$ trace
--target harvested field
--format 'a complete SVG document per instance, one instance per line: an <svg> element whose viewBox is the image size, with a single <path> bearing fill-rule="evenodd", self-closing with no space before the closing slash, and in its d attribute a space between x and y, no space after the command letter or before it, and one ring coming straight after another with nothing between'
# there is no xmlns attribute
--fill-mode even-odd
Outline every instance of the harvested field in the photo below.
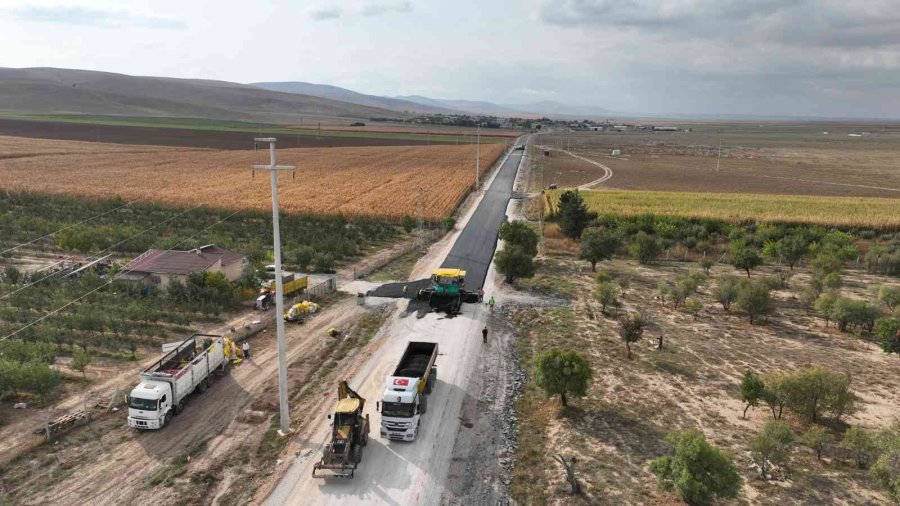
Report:
<svg viewBox="0 0 900 506"><path fill-rule="evenodd" d="M735 222L751 219L761 222L809 223L834 226L865 227L884 229L900 229L900 199L853 197L817 197L813 196L701 193L646 191L582 190L581 193L590 209L599 213L610 213L631 216L648 213L683 217L712 218ZM562 190L545 192L545 209L552 212Z"/></svg>
<svg viewBox="0 0 900 506"><path fill-rule="evenodd" d="M692 128L692 132L571 133L538 136L536 143L570 151L608 166L615 174L604 186L619 189L673 191L707 191L737 193L766 193L835 196L900 197L900 127L891 124L859 125L844 123L774 124L721 124L677 125ZM599 168L555 150L549 158L541 157L544 188L551 183L570 186L586 183L602 175ZM612 149L621 149L621 156L611 157ZM858 132L866 132L867 136L849 137ZM717 155L720 141L722 146L721 161Z"/></svg>
<svg viewBox="0 0 900 506"><path fill-rule="evenodd" d="M0 159L0 188L44 193L149 200L182 205L205 204L211 207L266 210L270 208L270 188L267 174L259 172L251 179L249 165L268 163L267 151L222 151L191 149L134 148L123 152L121 146L105 144L63 143L52 141L0 138L0 146L14 146L8 149L23 156ZM425 214L427 219L438 220L450 215L471 187L474 168L474 145L451 146L359 147L333 149L282 149L278 151L279 163L297 165L296 179L281 173L280 206L286 212L378 217L397 219L417 213L418 187L425 189ZM490 144L481 148L481 168L486 173L504 151L504 144Z"/></svg>
<svg viewBox="0 0 900 506"><path fill-rule="evenodd" d="M387 133L400 133L422 135L459 136L460 141L476 135L476 129L469 127L461 127L434 125L421 126L409 124L385 123L368 123L361 127L357 126L331 125L327 126L328 131L366 132ZM515 138L523 134L521 130L481 129L481 138L487 138L496 137ZM289 128L305 130L316 130L316 126L302 125L304 126L293 125Z"/></svg>
<svg viewBox="0 0 900 506"><path fill-rule="evenodd" d="M252 148L254 136L273 136L282 138L284 147L324 147L425 145L439 141L411 135L393 137L386 135L351 136L344 132L330 135L326 129L319 135L314 132L305 131L298 135L285 132L283 128L263 129L257 131L233 131L209 129L138 126L58 121L44 121L22 120L0 118L0 135L47 139L70 140L139 145L152 145L241 150Z"/></svg>

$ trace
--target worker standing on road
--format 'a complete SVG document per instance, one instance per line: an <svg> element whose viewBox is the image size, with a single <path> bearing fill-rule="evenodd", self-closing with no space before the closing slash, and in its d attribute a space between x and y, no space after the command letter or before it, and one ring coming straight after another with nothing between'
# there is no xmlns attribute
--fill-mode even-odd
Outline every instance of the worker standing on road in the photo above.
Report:
<svg viewBox="0 0 900 506"><path fill-rule="evenodd" d="M245 339L242 344L242 351L245 359L249 360L250 358L250 346L249 344Z"/></svg>
<svg viewBox="0 0 900 506"><path fill-rule="evenodd" d="M402 291L403 295L403 297L407 297L408 287L408 285L404 284Z"/></svg>
<svg viewBox="0 0 900 506"><path fill-rule="evenodd" d="M478 292L478 302L483 302L484 294L484 290L481 288L479 288L477 294Z"/></svg>
<svg viewBox="0 0 900 506"><path fill-rule="evenodd" d="M493 310L495 304L495 301L493 296L491 296L488 301L488 306L489 304L490 311L494 311Z"/></svg>
<svg viewBox="0 0 900 506"><path fill-rule="evenodd" d="M488 330L487 326L485 326L482 331L483 339L483 343L486 344L487 342Z"/></svg>

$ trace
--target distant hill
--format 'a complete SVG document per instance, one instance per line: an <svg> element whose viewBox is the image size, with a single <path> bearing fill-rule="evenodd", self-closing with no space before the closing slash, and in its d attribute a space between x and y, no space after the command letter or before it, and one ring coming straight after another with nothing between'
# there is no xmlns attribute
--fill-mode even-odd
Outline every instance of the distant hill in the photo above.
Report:
<svg viewBox="0 0 900 506"><path fill-rule="evenodd" d="M395 97L401 99L439 107L445 107L463 110L475 113L502 116L513 116L536 117L541 116L560 117L583 118L593 116L605 116L611 114L609 110L597 107L571 105L553 101L546 101L523 104L499 104L482 101L435 99L417 95Z"/></svg>
<svg viewBox="0 0 900 506"><path fill-rule="evenodd" d="M395 98L364 94L336 86L303 82L292 81L290 82L265 82L251 83L252 86L275 91L308 95L342 101L372 107L382 108L400 112L453 114L459 112L450 108Z"/></svg>
<svg viewBox="0 0 900 506"><path fill-rule="evenodd" d="M409 114L386 108L343 101L317 96L268 90L253 86L222 81L135 76L103 72L50 68L0 68L0 109L22 113L66 113L163 117L190 117L282 123L293 123L310 116L345 118L391 117L396 118L410 117Z"/></svg>

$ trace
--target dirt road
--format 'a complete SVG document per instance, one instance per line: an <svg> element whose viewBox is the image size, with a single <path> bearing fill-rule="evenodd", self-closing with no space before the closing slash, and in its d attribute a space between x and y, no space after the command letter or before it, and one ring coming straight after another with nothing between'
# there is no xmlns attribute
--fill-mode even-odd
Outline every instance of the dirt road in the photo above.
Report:
<svg viewBox="0 0 900 506"><path fill-rule="evenodd" d="M320 413L322 422L309 438L299 442L300 449L290 467L264 503L270 505L293 504L380 504L403 505L440 504L448 491L446 485L457 436L461 429L462 407L478 403L470 394L473 376L478 369L479 357L485 353L480 332L488 320L489 312L482 304L463 305L462 314L449 318L442 314L430 313L420 318L415 312L401 311L387 322L386 337L381 346L350 380L351 384L372 405L382 397L385 379L410 340L438 342L440 354L437 361L437 381L416 440L410 443L388 441L379 436L380 416L371 409L373 431L354 479L312 479L312 467L320 455L322 443L328 439L329 429L324 411ZM494 293L494 276L489 274L498 224L491 221L505 212L521 157L517 154L510 156L495 176L475 211L467 216L463 230L458 234L447 258L431 257L417 265L414 275L445 264L452 259L472 273L474 279L484 279L486 294ZM409 301L398 301L404 308Z"/></svg>

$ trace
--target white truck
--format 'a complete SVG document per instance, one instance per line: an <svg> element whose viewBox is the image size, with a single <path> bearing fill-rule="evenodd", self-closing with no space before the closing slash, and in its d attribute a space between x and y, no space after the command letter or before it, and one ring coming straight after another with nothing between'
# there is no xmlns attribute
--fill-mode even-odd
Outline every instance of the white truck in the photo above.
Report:
<svg viewBox="0 0 900 506"><path fill-rule="evenodd" d="M128 398L128 426L137 429L160 429L171 421L172 416L180 413L183 409L187 396L196 390L200 393L204 392L211 383L211 376L217 369L224 374L228 365L224 352L224 339L221 335L195 334L167 353L158 361L141 373L140 382L131 392Z"/></svg>
<svg viewBox="0 0 900 506"><path fill-rule="evenodd" d="M375 406L381 414L381 436L393 440L413 441L417 436L422 415L427 412L427 400L425 396L433 391L437 376L436 359L438 355L438 344L429 342L409 342L407 347L399 363L392 374L386 378L383 400Z"/></svg>

